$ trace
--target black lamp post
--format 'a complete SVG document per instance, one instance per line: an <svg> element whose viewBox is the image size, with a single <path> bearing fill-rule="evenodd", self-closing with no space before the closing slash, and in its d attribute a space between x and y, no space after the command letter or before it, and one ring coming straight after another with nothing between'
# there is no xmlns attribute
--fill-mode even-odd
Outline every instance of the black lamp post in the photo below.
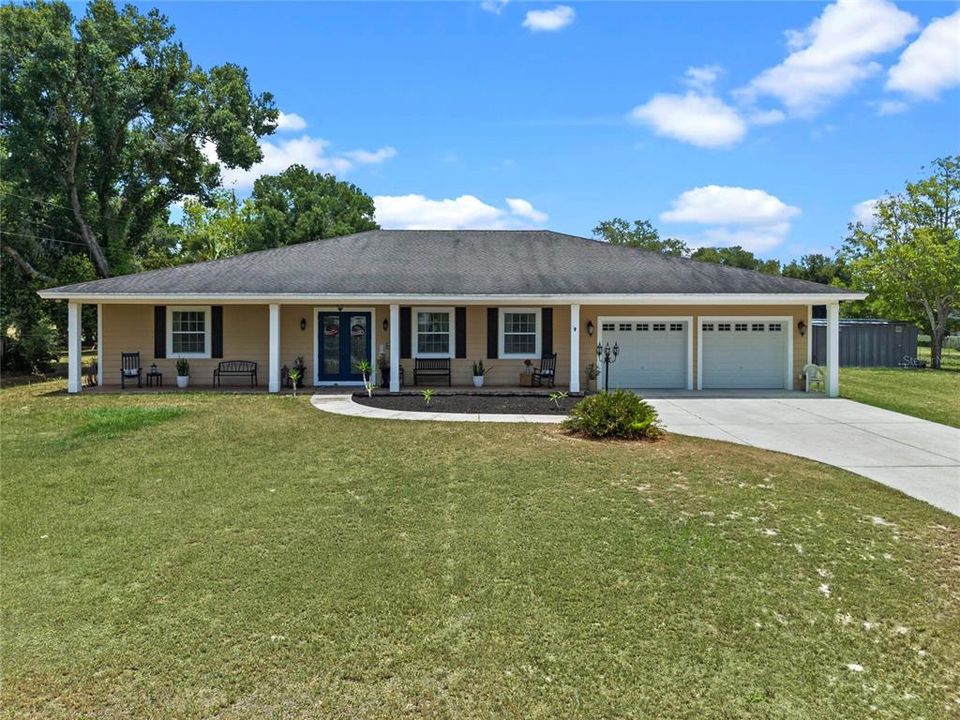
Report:
<svg viewBox="0 0 960 720"><path fill-rule="evenodd" d="M609 388L609 366L616 362L620 350L619 346L616 342L611 349L609 343L602 345L598 342L597 349L597 354L598 360L602 360L604 365L604 392L608 392Z"/></svg>

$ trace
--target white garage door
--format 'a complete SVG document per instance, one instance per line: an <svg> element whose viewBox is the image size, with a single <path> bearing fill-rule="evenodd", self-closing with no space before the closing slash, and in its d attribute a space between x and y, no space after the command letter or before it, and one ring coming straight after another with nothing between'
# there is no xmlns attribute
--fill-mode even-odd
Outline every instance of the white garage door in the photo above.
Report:
<svg viewBox="0 0 960 720"><path fill-rule="evenodd" d="M735 318L717 320L701 321L702 361L702 389L746 388L767 389L785 388L788 323L781 320L765 319L739 320Z"/></svg>
<svg viewBox="0 0 960 720"><path fill-rule="evenodd" d="M640 318L627 318L614 321L603 320L601 324L603 344L619 344L620 352L616 362L610 366L610 388L687 388L687 339L690 329L687 320L652 320ZM599 383L604 382L601 376Z"/></svg>

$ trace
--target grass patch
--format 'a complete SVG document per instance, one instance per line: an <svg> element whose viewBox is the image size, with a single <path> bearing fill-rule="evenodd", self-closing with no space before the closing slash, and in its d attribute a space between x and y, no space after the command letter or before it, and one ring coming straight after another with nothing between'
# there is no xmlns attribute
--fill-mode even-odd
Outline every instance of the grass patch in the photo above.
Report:
<svg viewBox="0 0 960 720"><path fill-rule="evenodd" d="M851 368L840 369L840 389L843 397L920 418L960 428L960 373L944 370L907 370L896 368Z"/></svg>
<svg viewBox="0 0 960 720"><path fill-rule="evenodd" d="M941 348L941 369L945 371L960 372L960 350L952 348ZM931 351L929 347L918 347L917 352L917 357L930 363Z"/></svg>
<svg viewBox="0 0 960 720"><path fill-rule="evenodd" d="M97 436L103 439L110 439L122 434L158 424L183 415L186 410L176 407L135 407L106 407L90 409L84 414L90 419L77 427L73 434L79 438Z"/></svg>
<svg viewBox="0 0 960 720"><path fill-rule="evenodd" d="M956 518L877 484L826 466L753 448L671 435L656 443L600 443L571 438L556 427L379 421L323 414L302 398L259 395L52 396L48 385L2 391L3 495L0 524L3 570L0 717L19 718L343 718L522 718L945 717L956 711L960 681L960 534ZM182 418L150 427L148 442L117 435L71 453L50 452L36 437L68 438L79 412L131 406L184 408Z"/></svg>

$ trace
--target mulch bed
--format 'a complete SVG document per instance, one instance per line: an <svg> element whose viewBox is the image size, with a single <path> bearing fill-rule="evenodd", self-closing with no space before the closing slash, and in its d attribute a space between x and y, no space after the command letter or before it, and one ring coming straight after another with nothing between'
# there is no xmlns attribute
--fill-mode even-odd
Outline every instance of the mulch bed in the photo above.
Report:
<svg viewBox="0 0 960 720"><path fill-rule="evenodd" d="M358 393L353 396L354 401L360 404L391 410L452 413L549 415L566 415L580 398L567 398L560 401L560 410L548 396L499 395L479 394L436 395L432 397L428 406L421 395L375 395L369 398L366 394Z"/></svg>

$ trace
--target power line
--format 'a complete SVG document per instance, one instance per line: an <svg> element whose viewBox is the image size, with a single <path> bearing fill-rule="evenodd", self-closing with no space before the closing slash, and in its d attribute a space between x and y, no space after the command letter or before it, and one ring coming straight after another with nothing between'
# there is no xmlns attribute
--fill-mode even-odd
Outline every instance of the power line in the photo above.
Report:
<svg viewBox="0 0 960 720"><path fill-rule="evenodd" d="M48 200L45 200L40 198L27 196L7 190L0 189L0 194L9 195L33 202L42 203L61 210L69 211L68 207L54 203Z"/></svg>
<svg viewBox="0 0 960 720"><path fill-rule="evenodd" d="M33 239L40 241L50 242L80 246L86 248L88 247L86 243L67 241L25 233L0 229L0 234L5 235L10 235Z"/></svg>

